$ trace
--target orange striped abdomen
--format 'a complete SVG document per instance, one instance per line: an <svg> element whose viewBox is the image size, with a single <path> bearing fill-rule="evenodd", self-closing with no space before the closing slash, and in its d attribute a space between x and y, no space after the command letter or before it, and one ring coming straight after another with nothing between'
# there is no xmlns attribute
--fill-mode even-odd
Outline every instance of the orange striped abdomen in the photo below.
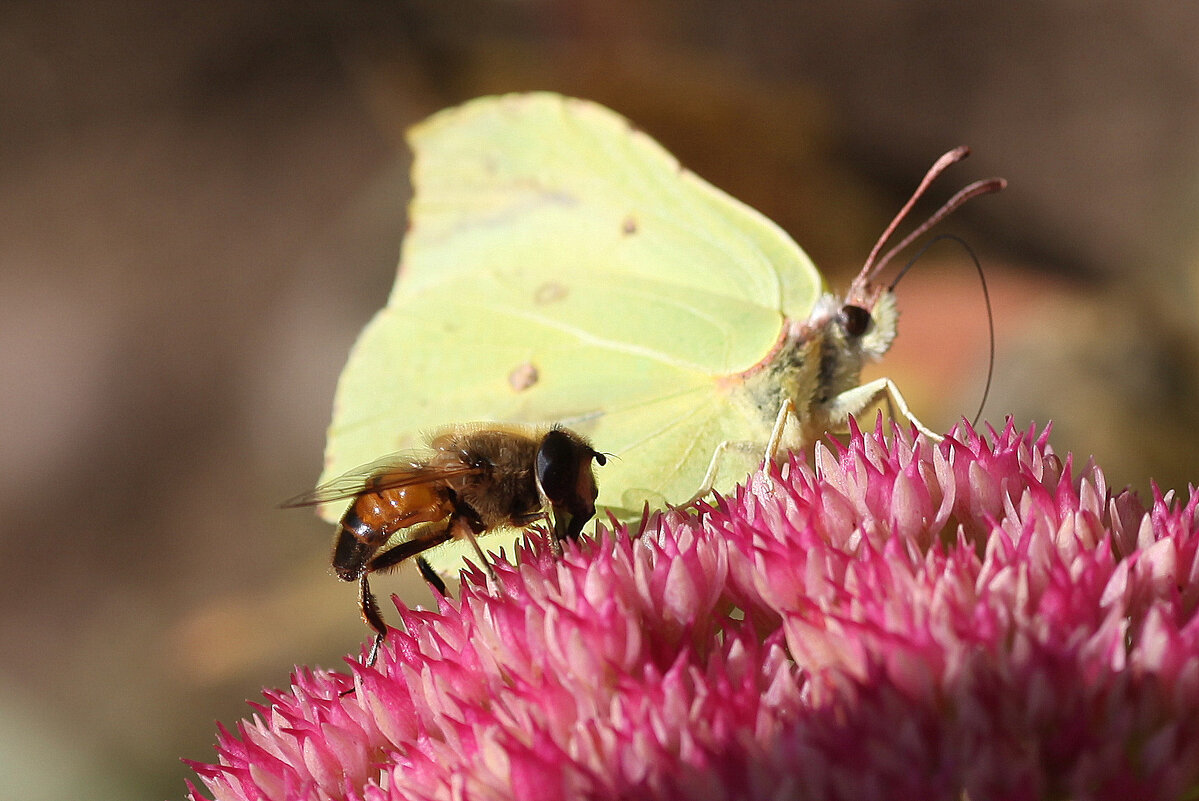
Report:
<svg viewBox="0 0 1199 801"><path fill-rule="evenodd" d="M415 525L443 520L451 514L453 509L447 489L429 484L416 484L380 491L367 491L358 496L347 510L340 521L332 561L338 577L348 581L356 580L373 554L398 532Z"/></svg>

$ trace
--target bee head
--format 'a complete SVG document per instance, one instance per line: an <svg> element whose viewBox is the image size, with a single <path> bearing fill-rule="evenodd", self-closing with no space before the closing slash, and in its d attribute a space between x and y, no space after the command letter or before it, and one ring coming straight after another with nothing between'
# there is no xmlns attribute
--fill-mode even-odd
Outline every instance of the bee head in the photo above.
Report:
<svg viewBox="0 0 1199 801"><path fill-rule="evenodd" d="M564 428L554 427L547 432L538 449L535 466L535 473L538 489L552 513L555 536L560 540L566 538L577 539L584 525L595 515L595 500L598 494L592 463L606 464L607 459L605 455L593 449L583 437Z"/></svg>

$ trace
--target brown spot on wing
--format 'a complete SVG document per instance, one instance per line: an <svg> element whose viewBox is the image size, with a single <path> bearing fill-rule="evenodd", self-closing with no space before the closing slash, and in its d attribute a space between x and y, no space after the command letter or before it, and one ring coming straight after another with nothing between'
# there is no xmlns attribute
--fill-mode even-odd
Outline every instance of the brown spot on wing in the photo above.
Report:
<svg viewBox="0 0 1199 801"><path fill-rule="evenodd" d="M548 304L564 299L569 293L568 287L560 283L551 281L543 284L538 287L534 294L534 303L540 305Z"/></svg>
<svg viewBox="0 0 1199 801"><path fill-rule="evenodd" d="M508 376L508 382L511 388L517 393L525 391L535 385L539 379L539 372L536 366L531 362L524 362L513 369Z"/></svg>

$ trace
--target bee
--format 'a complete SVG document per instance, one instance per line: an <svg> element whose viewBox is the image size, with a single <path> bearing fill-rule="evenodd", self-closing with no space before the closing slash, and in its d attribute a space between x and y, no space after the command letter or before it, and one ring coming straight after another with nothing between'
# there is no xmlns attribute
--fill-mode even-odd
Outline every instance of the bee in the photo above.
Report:
<svg viewBox="0 0 1199 801"><path fill-rule="evenodd" d="M394 453L350 472L285 502L284 507L312 506L352 498L336 529L332 557L333 570L341 580L359 582L359 607L364 621L376 634L365 665L373 665L388 631L368 581L371 574L388 570L415 556L422 574L443 595L445 585L421 553L452 539L467 539L492 579L495 575L476 538L501 527L523 528L541 519L551 519L555 543L578 538L584 525L594 516L598 491L592 464L606 465L607 457L594 449L584 437L566 428L475 423L450 426L434 432L428 439L428 451ZM387 547L398 534L399 542Z"/></svg>

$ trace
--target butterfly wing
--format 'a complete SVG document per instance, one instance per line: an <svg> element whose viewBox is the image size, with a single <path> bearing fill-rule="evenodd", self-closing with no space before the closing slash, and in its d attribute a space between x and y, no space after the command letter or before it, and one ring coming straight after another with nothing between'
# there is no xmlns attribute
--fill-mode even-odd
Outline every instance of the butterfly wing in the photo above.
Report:
<svg viewBox="0 0 1199 801"><path fill-rule="evenodd" d="M480 420L565 424L589 436L597 448L616 456L599 474L599 506L634 514L645 497L684 502L699 488L716 446L727 440L765 441L774 414L726 402L725 381L760 362L777 342L785 317L804 319L821 291L821 278L799 247L769 220L686 171L658 144L611 111L592 103L544 93L483 98L438 114L412 130L414 198L397 281L387 305L364 330L342 375L328 440L326 475L334 475L379 453L417 444L420 431L449 421Z"/></svg>

